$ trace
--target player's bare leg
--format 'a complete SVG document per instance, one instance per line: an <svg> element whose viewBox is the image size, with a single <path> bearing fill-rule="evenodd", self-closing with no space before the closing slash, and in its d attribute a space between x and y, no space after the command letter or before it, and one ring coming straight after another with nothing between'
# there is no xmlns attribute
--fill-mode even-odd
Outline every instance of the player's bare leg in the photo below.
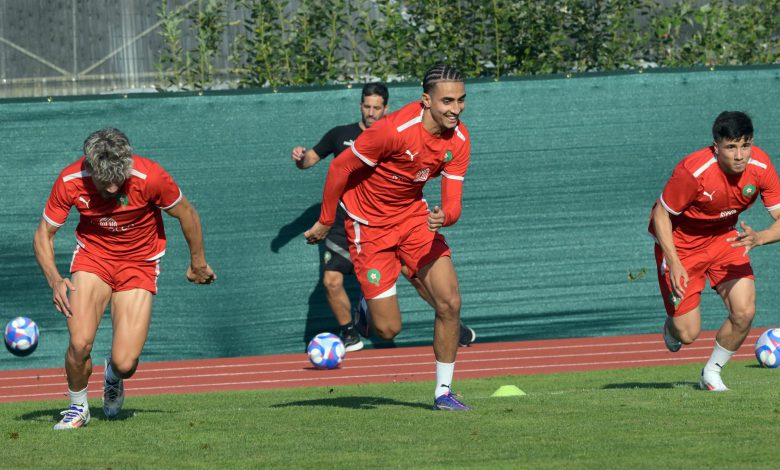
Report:
<svg viewBox="0 0 780 470"><path fill-rule="evenodd" d="M728 318L724 321L715 338L721 346L735 352L743 343L749 333L755 313L755 285L753 279L743 278L722 283L716 287L724 302L729 313Z"/></svg>
<svg viewBox="0 0 780 470"><path fill-rule="evenodd" d="M709 360L702 371L700 384L701 388L712 391L724 391L729 390L721 380L721 370L743 343L749 332L755 313L755 289L754 280L747 278L742 278L724 282L718 285L716 289L723 300L729 314L716 335L716 340L714 349Z"/></svg>
<svg viewBox="0 0 780 470"><path fill-rule="evenodd" d="M323 273L323 285L325 289L327 301L340 328L338 335L343 342L347 352L357 351L363 348L363 344L358 334L353 325L350 299L344 287L344 274L338 271L326 270Z"/></svg>
<svg viewBox="0 0 780 470"><path fill-rule="evenodd" d="M471 409L459 401L451 391L451 387L460 333L460 316L461 300L456 273L450 257L446 256L439 258L420 269L418 276L425 287L430 294L436 313L434 328L433 348L436 359L436 373L437 379L435 391L434 409L450 411L466 411Z"/></svg>
<svg viewBox="0 0 780 470"><path fill-rule="evenodd" d="M420 270L418 276L427 290L430 294L436 314L434 326L434 336L433 345L437 361L450 363L455 361L457 350L459 331L461 301L458 283L454 268L450 258L445 256L437 259Z"/></svg>
<svg viewBox="0 0 780 470"><path fill-rule="evenodd" d="M667 327L670 334L682 343L686 345L693 343L698 337L701 331L701 311L699 306L681 315L667 318Z"/></svg>
<svg viewBox="0 0 780 470"><path fill-rule="evenodd" d="M350 298L343 287L344 276L341 272L335 271L326 271L323 272L323 283L326 293L326 298L335 318L339 325L346 325L352 322Z"/></svg>
<svg viewBox="0 0 780 470"><path fill-rule="evenodd" d="M94 274L86 272L78 272L73 274L72 279L75 289L71 294L70 299L73 315L67 321L70 336L70 340L65 359L65 366L69 388L73 390L80 390L86 387L92 371L91 351L103 313L111 295L111 287Z"/></svg>
<svg viewBox="0 0 780 470"><path fill-rule="evenodd" d="M113 417L117 416L123 404L124 396L123 380L132 376L137 369L139 358L144 346L148 333L151 317L153 298L152 293L143 289L134 289L113 293L111 301L111 310L113 330L111 355L105 361L103 406L106 417Z"/></svg>
<svg viewBox="0 0 780 470"><path fill-rule="evenodd" d="M92 362L91 353L98 327L111 295L111 288L96 275L88 272L75 272L71 278L75 288L70 295L70 301L72 316L67 321L70 339L68 348L65 355L65 367L69 391L70 403L69 409L62 412L63 417L61 421L55 425L54 429L59 430L73 429L86 425L90 419L89 408L87 398L87 384L92 371Z"/></svg>
<svg viewBox="0 0 780 470"><path fill-rule="evenodd" d="M383 339L387 340L391 340L397 336L402 330L402 323L399 304L396 295L386 297L373 299L366 299L369 310L371 312L370 321L376 334Z"/></svg>
<svg viewBox="0 0 780 470"><path fill-rule="evenodd" d="M416 290L419 296L435 310L434 300L428 290L418 276L410 277L407 266L403 265L401 271L404 276ZM459 346L469 346L476 340L476 334L473 329L467 326L460 320L459 329Z"/></svg>

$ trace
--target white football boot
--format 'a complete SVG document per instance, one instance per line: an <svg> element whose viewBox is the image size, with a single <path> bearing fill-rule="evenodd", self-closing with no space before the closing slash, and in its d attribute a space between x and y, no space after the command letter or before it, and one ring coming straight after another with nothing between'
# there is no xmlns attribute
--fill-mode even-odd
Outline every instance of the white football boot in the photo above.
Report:
<svg viewBox="0 0 780 470"><path fill-rule="evenodd" d="M699 385L702 390L712 391L717 392L723 392L729 390L723 382L719 373L711 371L706 371L702 369Z"/></svg>
<svg viewBox="0 0 780 470"><path fill-rule="evenodd" d="M63 417L53 428L55 430L65 430L74 429L86 426L90 420L90 415L88 407L81 405L72 404L67 410L60 412Z"/></svg>

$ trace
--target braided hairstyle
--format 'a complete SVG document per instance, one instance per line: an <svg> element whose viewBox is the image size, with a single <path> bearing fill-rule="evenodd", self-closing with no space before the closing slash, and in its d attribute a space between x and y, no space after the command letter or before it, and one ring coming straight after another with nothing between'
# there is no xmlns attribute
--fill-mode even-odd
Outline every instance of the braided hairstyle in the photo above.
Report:
<svg viewBox="0 0 780 470"><path fill-rule="evenodd" d="M427 70L424 76L422 85L423 85L423 93L430 93L436 83L443 81L464 82L464 77L462 72L458 69L452 66L444 64L436 64Z"/></svg>

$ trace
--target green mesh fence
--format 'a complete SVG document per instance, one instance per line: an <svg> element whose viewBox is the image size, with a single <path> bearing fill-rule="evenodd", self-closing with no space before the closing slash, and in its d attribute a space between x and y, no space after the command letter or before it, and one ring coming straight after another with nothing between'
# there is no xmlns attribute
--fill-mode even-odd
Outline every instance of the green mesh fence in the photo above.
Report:
<svg viewBox="0 0 780 470"><path fill-rule="evenodd" d="M464 120L472 136L472 164L465 182L464 209L459 223L445 230L462 287L464 320L478 332L478 342L658 332L664 316L655 276L651 239L645 234L650 208L678 159L709 143L711 123L721 110L745 110L754 118L757 145L777 157L780 144L780 68L694 72L673 72L470 83ZM24 360L0 353L0 369L59 366L67 343L66 323L51 307L50 292L33 258L31 239L53 180L60 169L80 155L81 142L92 130L111 125L126 131L137 153L158 161L174 176L203 219L208 259L220 277L213 286L192 286L183 278L189 256L176 220L166 216L169 245L159 282L151 330L143 357L145 361L299 352L313 333L336 329L320 284L319 248L306 245L301 233L315 221L328 161L303 172L294 167L288 154L294 145L312 146L329 127L358 120L358 88L274 93L232 93L217 95L114 97L103 99L0 102L0 201L0 320L4 323L15 315L29 315L41 325L41 343L36 353ZM758 292L757 326L780 326L777 288L780 278L779 247L768 246L753 252ZM405 328L394 345L430 344L434 314L404 280L398 281ZM66 272L74 245L75 211L55 241L60 272ZM718 297L708 289L702 299L704 329L717 329L726 314ZM419 97L418 86L392 86L391 110ZM108 352L111 320L106 314L95 347L96 358ZM750 224L763 228L771 222L760 204L742 217ZM432 204L439 200L439 185L435 180L425 193ZM347 284L355 302L356 283Z"/></svg>

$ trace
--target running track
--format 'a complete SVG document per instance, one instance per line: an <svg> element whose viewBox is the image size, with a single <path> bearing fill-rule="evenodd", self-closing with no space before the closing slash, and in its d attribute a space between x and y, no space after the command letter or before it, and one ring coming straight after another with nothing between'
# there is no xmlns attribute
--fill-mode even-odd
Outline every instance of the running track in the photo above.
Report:
<svg viewBox="0 0 780 470"><path fill-rule="evenodd" d="M431 346L365 350L348 354L341 368L333 370L315 370L304 354L246 357L142 363L133 378L125 383L127 396L179 393L194 393L233 390L328 386L368 383L422 381L435 380L434 358ZM476 343L468 348L461 348L458 353L456 375L458 379L506 375L523 375L706 362L712 350L715 332L703 332L696 342L676 353L666 351L660 334L493 343ZM62 399L68 395L63 368L46 369L0 371L0 402ZM764 329L754 329L733 359L752 359L755 341ZM89 386L91 397L101 397L103 367L95 367Z"/></svg>

